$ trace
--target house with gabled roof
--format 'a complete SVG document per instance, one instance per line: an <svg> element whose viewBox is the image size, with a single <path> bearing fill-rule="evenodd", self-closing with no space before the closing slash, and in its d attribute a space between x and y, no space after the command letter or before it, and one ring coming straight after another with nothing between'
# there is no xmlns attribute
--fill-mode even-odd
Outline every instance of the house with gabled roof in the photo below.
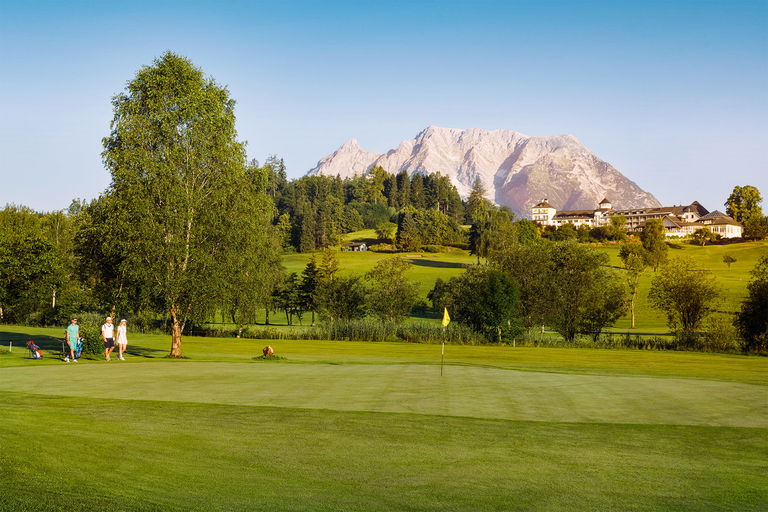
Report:
<svg viewBox="0 0 768 512"><path fill-rule="evenodd" d="M577 227L581 225L592 227L604 226L610 224L610 217L620 215L626 219L626 228L629 232L642 230L648 220L659 219L664 225L667 237L683 237L692 235L699 228L706 227L723 238L738 238L742 236L743 226L732 218L718 211L710 212L696 200L687 206L680 205L646 208L637 208L614 210L610 201L606 198L598 203L598 208L591 210L570 210L558 211L545 199L533 206L531 218L541 226L553 226L557 227L570 223Z"/></svg>

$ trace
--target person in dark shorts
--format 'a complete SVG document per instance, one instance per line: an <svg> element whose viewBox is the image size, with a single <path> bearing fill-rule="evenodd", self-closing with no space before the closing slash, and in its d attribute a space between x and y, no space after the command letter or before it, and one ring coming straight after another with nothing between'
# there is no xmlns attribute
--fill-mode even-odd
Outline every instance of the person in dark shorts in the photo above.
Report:
<svg viewBox="0 0 768 512"><path fill-rule="evenodd" d="M111 361L110 355L113 350L115 346L114 339L114 326L111 317L107 317L105 324L102 325L101 330L101 337L104 343L105 351L105 357L106 361Z"/></svg>

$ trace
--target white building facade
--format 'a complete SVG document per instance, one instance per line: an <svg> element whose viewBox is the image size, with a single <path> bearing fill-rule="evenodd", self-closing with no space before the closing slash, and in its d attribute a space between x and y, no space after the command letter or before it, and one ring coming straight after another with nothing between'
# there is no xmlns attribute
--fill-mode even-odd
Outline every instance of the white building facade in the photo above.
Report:
<svg viewBox="0 0 768 512"><path fill-rule="evenodd" d="M532 220L542 226L559 226L570 223L577 227L584 225L591 227L609 226L611 216L622 215L626 220L626 228L629 232L642 230L649 219L660 219L665 228L667 237L684 237L692 235L696 230L705 227L723 238L742 238L743 226L728 215L718 211L710 212L696 201L686 206L679 205L654 208L641 208L614 210L609 199L603 199L594 210L571 210L557 211L545 198L542 201L533 206L531 216Z"/></svg>

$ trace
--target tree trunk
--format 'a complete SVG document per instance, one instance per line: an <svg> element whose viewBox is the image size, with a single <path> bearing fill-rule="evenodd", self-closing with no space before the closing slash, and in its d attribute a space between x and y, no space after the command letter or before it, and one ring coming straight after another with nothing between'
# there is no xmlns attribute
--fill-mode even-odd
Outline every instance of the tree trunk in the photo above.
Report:
<svg viewBox="0 0 768 512"><path fill-rule="evenodd" d="M269 316L269 312L270 314L269 308L266 308L265 311L265 325L270 325Z"/></svg>
<svg viewBox="0 0 768 512"><path fill-rule="evenodd" d="M635 327L635 297L633 294L630 305L631 319L631 328L634 329Z"/></svg>
<svg viewBox="0 0 768 512"><path fill-rule="evenodd" d="M311 313L311 326L314 327L315 325L315 313L314 309Z"/></svg>
<svg viewBox="0 0 768 512"><path fill-rule="evenodd" d="M170 310L170 314L172 323L171 327L172 335L172 342L169 357L174 358L182 358L183 356L181 351L182 341L182 336L181 325L178 318L179 310L179 306L173 305Z"/></svg>
<svg viewBox="0 0 768 512"><path fill-rule="evenodd" d="M52 303L51 301L52 308L55 312L56 306L56 288L53 288L52 295Z"/></svg>

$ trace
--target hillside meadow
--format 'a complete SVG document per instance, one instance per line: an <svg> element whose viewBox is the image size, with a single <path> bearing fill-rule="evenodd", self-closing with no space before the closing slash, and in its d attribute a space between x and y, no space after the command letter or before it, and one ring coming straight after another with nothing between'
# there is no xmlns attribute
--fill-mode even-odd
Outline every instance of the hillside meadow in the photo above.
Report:
<svg viewBox="0 0 768 512"><path fill-rule="evenodd" d="M727 314L738 311L741 301L747 294L746 286L750 279L750 272L760 257L768 253L768 242L744 242L731 244L698 246L685 241L670 241L669 257L690 257L702 268L713 272L723 292L717 309ZM401 253L359 252L336 252L341 274L363 274L381 260L398 255L407 258L413 265L407 274L410 279L419 283L420 298L427 302L427 294L438 278L446 279L459 275L466 265L477 264L477 258L464 250L452 249L448 252L433 253L427 252ZM662 312L654 309L648 303L647 297L654 271L648 268L641 276L636 309L636 332L662 333L668 331L665 317ZM283 264L288 272L296 272L300 274L306 264L316 253L293 253L283 256ZM622 267L622 262L618 256L619 244L602 244L595 248L608 254L611 265ZM347 234L345 240L364 241L375 244L375 234L373 229ZM629 331L630 325L629 316L625 315L611 330L625 332ZM730 268L721 260L726 253L737 259ZM280 322L280 315L275 315L275 319Z"/></svg>
<svg viewBox="0 0 768 512"><path fill-rule="evenodd" d="M0 503L1 510L468 510L761 510L768 499L768 358L703 353L457 346L448 347L442 377L439 346L399 343L269 341L283 361L254 361L266 341L185 337L185 360L167 360L169 336L131 334L127 361L87 360L66 364L57 358L59 329L4 326L0 329L0 465L3 469ZM46 359L36 362L17 346L31 337L44 349Z"/></svg>

